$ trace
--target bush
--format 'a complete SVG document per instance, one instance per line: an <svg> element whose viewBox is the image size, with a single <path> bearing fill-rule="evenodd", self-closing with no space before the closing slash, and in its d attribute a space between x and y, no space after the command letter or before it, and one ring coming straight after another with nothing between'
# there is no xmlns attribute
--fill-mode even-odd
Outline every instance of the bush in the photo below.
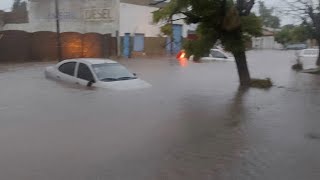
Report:
<svg viewBox="0 0 320 180"><path fill-rule="evenodd" d="M272 87L273 85L273 84L270 78L265 78L267 79L251 79L251 81L250 86L254 88L264 89L268 89Z"/></svg>
<svg viewBox="0 0 320 180"><path fill-rule="evenodd" d="M296 63L298 64L294 64L292 67L293 70L297 70L298 71L303 69L303 65L300 63Z"/></svg>

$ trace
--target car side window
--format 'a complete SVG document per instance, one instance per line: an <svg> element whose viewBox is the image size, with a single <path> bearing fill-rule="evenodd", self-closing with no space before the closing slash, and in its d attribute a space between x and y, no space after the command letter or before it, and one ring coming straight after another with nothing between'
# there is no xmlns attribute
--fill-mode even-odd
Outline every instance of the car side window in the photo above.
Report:
<svg viewBox="0 0 320 180"><path fill-rule="evenodd" d="M217 58L226 58L225 55L224 56L221 52L213 50L212 52L211 50L211 53L212 57Z"/></svg>
<svg viewBox="0 0 320 180"><path fill-rule="evenodd" d="M77 76L78 78L88 81L94 80L93 74L92 73L88 66L82 63L80 63L79 66Z"/></svg>
<svg viewBox="0 0 320 180"><path fill-rule="evenodd" d="M65 63L59 66L61 67L57 68L59 69L59 71L65 74L72 76L74 76L75 69L76 63L77 62L67 62L69 63Z"/></svg>

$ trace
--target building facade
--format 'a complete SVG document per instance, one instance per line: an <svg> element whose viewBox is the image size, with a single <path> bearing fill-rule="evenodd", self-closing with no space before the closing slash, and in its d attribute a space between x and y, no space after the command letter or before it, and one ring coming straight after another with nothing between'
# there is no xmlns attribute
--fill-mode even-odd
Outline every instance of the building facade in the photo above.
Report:
<svg viewBox="0 0 320 180"><path fill-rule="evenodd" d="M184 24L183 20L175 21L173 25L173 40L161 34L160 29L161 25L153 23L152 13L160 8L167 3L154 5L155 0L59 0L59 10L60 32L71 36L71 33L90 34L94 33L102 35L110 35L115 38L117 46L117 55L121 55L128 57L146 55L162 55L170 52L175 54L181 49L183 39L187 37L187 33L192 27ZM29 19L24 23L8 23L3 26L3 30L15 30L38 34L40 32L56 32L56 21L55 0L28 0L26 19ZM77 40L75 38L81 36L72 34L72 44ZM178 15L174 18L180 18Z"/></svg>
<svg viewBox="0 0 320 180"><path fill-rule="evenodd" d="M118 32L119 20L118 16L119 12L119 0L60 0L59 5L60 17L59 15L61 32L95 33L106 34L112 33L114 36L117 30ZM21 30L29 32L48 31L56 32L56 25L55 0L29 0L27 8L28 10L28 16L29 22L22 24L6 24L4 28L6 30Z"/></svg>
<svg viewBox="0 0 320 180"><path fill-rule="evenodd" d="M282 45L276 42L275 39L275 34L277 30L265 27L263 29L262 36L260 37L256 37L252 38L252 48L255 49L281 49L282 47Z"/></svg>
<svg viewBox="0 0 320 180"><path fill-rule="evenodd" d="M165 36L162 36L160 29L161 25L153 23L153 16L152 12L158 10L162 5L158 6L154 6L150 5L150 1L146 0L137 1L135 0L123 0L120 2L119 17L119 33L122 38L122 54L125 56L132 56L144 54L151 55L159 55L169 53L176 53L181 50L183 39L187 38L188 30L196 28L185 24L182 20L175 21L173 25L173 40ZM173 19L178 19L182 17L178 15L173 17Z"/></svg>

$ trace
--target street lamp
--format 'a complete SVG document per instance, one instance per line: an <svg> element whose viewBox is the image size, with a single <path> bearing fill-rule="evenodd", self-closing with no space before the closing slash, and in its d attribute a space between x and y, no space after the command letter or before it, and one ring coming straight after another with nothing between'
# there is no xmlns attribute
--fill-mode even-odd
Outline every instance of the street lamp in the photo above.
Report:
<svg viewBox="0 0 320 180"><path fill-rule="evenodd" d="M59 4L59 0L55 0L55 10L56 26L56 31L57 37L56 35L57 51L58 61L62 61L62 55L61 44L60 29L60 19Z"/></svg>

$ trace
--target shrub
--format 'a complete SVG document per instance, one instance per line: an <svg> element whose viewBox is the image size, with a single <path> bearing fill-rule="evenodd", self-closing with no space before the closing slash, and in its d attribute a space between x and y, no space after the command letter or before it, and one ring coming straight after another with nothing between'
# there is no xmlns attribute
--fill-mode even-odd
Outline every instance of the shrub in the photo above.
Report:
<svg viewBox="0 0 320 180"><path fill-rule="evenodd" d="M250 86L254 88L264 89L268 89L272 87L273 85L273 84L270 78L265 78L267 79L251 79L251 81Z"/></svg>

